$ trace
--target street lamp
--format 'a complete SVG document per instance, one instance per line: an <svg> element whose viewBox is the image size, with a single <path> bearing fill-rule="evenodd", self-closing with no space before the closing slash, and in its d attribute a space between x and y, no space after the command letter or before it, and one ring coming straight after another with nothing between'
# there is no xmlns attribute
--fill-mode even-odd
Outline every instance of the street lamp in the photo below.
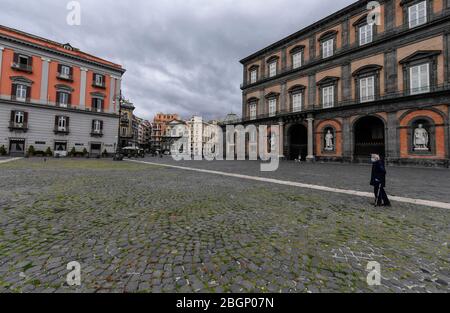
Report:
<svg viewBox="0 0 450 313"><path fill-rule="evenodd" d="M122 161L123 159L122 149L121 144L121 139L120 132L121 128L122 110L121 111L122 105L124 100L122 96L122 92L120 90L120 94L116 100L117 101L118 99L119 111L119 117L118 130L118 134L117 139L118 137L116 152L114 156L114 161Z"/></svg>

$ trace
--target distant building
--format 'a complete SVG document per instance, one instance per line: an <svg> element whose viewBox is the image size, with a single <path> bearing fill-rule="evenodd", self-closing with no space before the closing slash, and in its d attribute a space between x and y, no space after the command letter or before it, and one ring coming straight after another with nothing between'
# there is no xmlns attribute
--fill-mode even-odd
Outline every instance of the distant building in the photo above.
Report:
<svg viewBox="0 0 450 313"><path fill-rule="evenodd" d="M173 145L176 141L184 137L187 147L183 146L183 145L179 147L179 149L188 153L190 152L190 143L191 141L189 127L186 122L181 120L175 119L166 124L163 136L161 138L161 152L170 152Z"/></svg>
<svg viewBox="0 0 450 313"><path fill-rule="evenodd" d="M143 120L139 123L138 134L138 145L142 148L147 149L150 147L151 137L152 127L151 123L147 120Z"/></svg>
<svg viewBox="0 0 450 313"><path fill-rule="evenodd" d="M150 144L153 149L160 150L162 149L162 140L165 133L166 129L168 123L174 120L179 120L179 115L177 114L170 114L158 113L154 118L152 125L151 136Z"/></svg>
<svg viewBox="0 0 450 313"><path fill-rule="evenodd" d="M125 148L123 147L134 146L135 142L133 124L133 113L135 109L134 104L127 100L123 100L121 106L120 130L120 137L119 139L120 143L120 147Z"/></svg>

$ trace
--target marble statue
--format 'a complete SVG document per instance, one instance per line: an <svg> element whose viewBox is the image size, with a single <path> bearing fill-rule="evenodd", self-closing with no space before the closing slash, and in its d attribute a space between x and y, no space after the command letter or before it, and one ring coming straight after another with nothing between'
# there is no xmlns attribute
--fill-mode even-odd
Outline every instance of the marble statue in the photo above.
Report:
<svg viewBox="0 0 450 313"><path fill-rule="evenodd" d="M325 136L325 150L331 151L334 150L334 137L331 131L332 130L328 130L327 134Z"/></svg>
<svg viewBox="0 0 450 313"><path fill-rule="evenodd" d="M423 124L419 124L417 129L415 129L414 134L414 150L417 151L425 151L429 150L429 135L426 129L423 128Z"/></svg>

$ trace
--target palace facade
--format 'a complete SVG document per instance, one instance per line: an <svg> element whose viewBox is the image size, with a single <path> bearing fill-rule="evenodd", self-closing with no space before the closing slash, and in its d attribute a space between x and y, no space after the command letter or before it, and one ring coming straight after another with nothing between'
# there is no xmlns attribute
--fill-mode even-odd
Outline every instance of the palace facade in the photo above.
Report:
<svg viewBox="0 0 450 313"><path fill-rule="evenodd" d="M65 156L71 151L88 153L95 156L105 152L112 154L116 149L118 139L121 78L125 70L119 65L85 53L67 44L62 44L6 27L0 25L0 147L4 146L11 156L24 156L31 146L37 151L51 151L56 155Z"/></svg>
<svg viewBox="0 0 450 313"><path fill-rule="evenodd" d="M243 83L241 87L243 94L242 119L233 123L280 125L283 135L279 142L284 158L291 159L349 162L366 161L371 153L380 153L388 163L441 166L448 167L450 154L449 118L450 94L450 0L381 0L375 19L367 7L368 1L359 1L243 59Z"/></svg>

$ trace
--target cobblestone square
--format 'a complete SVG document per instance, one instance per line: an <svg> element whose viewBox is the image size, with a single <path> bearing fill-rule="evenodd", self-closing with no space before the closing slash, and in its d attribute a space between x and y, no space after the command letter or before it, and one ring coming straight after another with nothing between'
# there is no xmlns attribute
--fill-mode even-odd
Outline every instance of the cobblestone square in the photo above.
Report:
<svg viewBox="0 0 450 313"><path fill-rule="evenodd" d="M162 166L105 160L24 159L0 165L0 292L291 292L448 292L450 275L449 243L450 239L450 210L394 202L393 208L374 208L370 199L304 189L168 168ZM448 170L395 169L392 191L402 196L401 184L405 184L405 194L419 198L448 202ZM333 176L340 167L321 164L305 166L304 170L310 174L302 178L300 170L296 176L292 163L287 163L271 176L319 184L328 175L331 186L367 185L366 168L342 165L341 171L347 174ZM66 284L67 264L73 261L81 263L81 287L71 287ZM382 286L367 286L367 263L376 260L381 266ZM414 173L421 177L430 176L429 183L444 183L438 191L417 193L421 186L411 179ZM231 170L249 174L256 164L235 162ZM210 169L226 170L229 163L198 163ZM348 173L354 173L354 181L348 181Z"/></svg>

